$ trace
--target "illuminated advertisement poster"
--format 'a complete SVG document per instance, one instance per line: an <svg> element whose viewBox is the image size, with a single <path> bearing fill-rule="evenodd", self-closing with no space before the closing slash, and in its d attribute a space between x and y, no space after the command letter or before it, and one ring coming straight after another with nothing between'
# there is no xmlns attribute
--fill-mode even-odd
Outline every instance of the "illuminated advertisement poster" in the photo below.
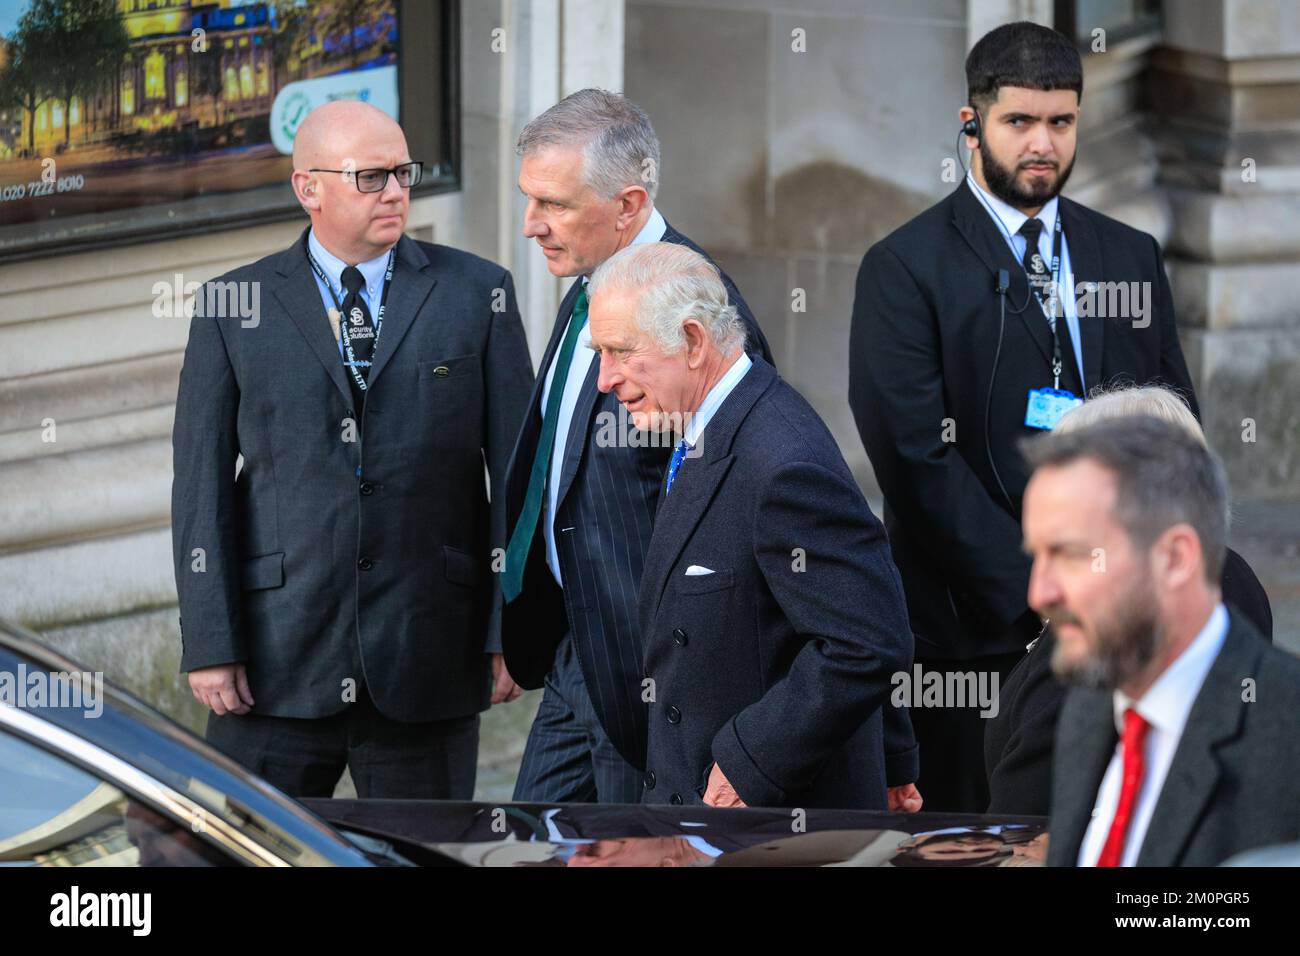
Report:
<svg viewBox="0 0 1300 956"><path fill-rule="evenodd" d="M295 209L289 187L293 135L314 106L340 97L366 100L399 119L399 32L404 28L396 0L212 0L0 0L0 258L11 258L113 239L151 239L167 231L183 232L281 217ZM436 177L438 157L421 157Z"/></svg>

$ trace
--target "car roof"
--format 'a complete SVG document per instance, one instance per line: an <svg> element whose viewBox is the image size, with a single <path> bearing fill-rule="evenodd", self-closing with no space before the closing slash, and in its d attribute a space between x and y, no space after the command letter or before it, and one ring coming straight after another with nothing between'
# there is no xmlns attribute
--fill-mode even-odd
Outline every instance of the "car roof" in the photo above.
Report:
<svg viewBox="0 0 1300 956"><path fill-rule="evenodd" d="M187 729L101 676L95 675L96 693L102 691L102 713L95 719L82 708L59 706L49 700L23 709L117 757L205 807L206 811L257 833L260 843L270 843L277 855L299 864L365 865L366 859L348 840L301 805L253 775ZM95 673L44 644L37 635L0 618L0 672L43 671L65 674L91 674Z"/></svg>

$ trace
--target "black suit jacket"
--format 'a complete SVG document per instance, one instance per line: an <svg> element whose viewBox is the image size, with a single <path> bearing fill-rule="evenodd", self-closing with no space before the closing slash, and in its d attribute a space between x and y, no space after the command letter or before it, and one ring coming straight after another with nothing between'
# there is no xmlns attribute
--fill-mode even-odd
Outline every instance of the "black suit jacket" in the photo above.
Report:
<svg viewBox="0 0 1300 956"><path fill-rule="evenodd" d="M1222 649L1210 669L1192 707L1136 861L1138 866L1215 866L1246 850L1300 839L1300 805L1295 796L1300 775L1300 736L1295 729L1300 707L1300 658L1269 645L1238 613L1229 610L1230 624ZM1049 866L1074 866L1105 770L1118 741L1110 692L1072 689L1066 697L1057 730L1048 858ZM1244 681L1254 681L1249 699Z"/></svg>
<svg viewBox="0 0 1300 956"><path fill-rule="evenodd" d="M646 675L653 681L649 717L646 802L701 802L715 760L746 805L884 809L887 775L882 708L889 695L891 674L911 668L912 644L903 591L882 524L871 512L828 429L805 400L762 360L756 360L702 432L697 457L685 459L658 512L639 594ZM713 570L711 574L686 575L691 564Z"/></svg>
<svg viewBox="0 0 1300 956"><path fill-rule="evenodd" d="M365 682L380 712L402 721L424 721L480 712L490 700L486 651L497 648L491 611L498 589L489 565L492 547L504 547L504 507L489 507L483 462L499 504L505 466L534 379L509 272L466 252L403 238L398 243L392 284L363 409L355 404L307 255L305 234L290 248L212 281L259 283L261 312L255 325L208 313L199 294L181 374L174 433L173 543L182 625L182 670L245 661L256 713L303 718L322 717L345 709L344 681ZM352 441L345 422L357 412L362 426Z"/></svg>
<svg viewBox="0 0 1300 956"><path fill-rule="evenodd" d="M858 273L850 343L850 402L862 440L885 496L885 521L907 594L918 657L965 658L1020 651L1035 636L1039 623L1026 604L1029 562L1021 550L1020 501L1028 476L1016 442L1038 431L1023 426L1028 390L1051 385L1051 329L1036 300L1030 301L1026 276L990 215L964 182L948 197L870 248ZM1076 282L1148 282L1154 299L1147 328L1114 318L1079 318L1086 389L1123 380L1174 386L1197 408L1176 331L1172 303L1159 249L1153 238L1062 197L1060 211ZM1006 269L1011 280L995 380L991 376L999 343L1000 297L995 290L998 269ZM1061 385L1081 394L1075 360L1062 326L1065 366ZM987 448L1011 500L1003 499Z"/></svg>
<svg viewBox="0 0 1300 956"><path fill-rule="evenodd" d="M601 440L601 425L624 422L635 432L616 396L597 391L598 362L592 362L570 424L555 515L542 513L526 564L521 594L503 609L502 642L510 675L524 688L540 688L553 663L555 648L570 631L594 709L615 747L633 766L645 766L645 703L641 700L642 650L636 619L636 595L660 489L671 452L671 447L627 447ZM541 395L546 375L564 335L582 280L577 280L562 303L512 456L505 488L508 528L513 529L522 508L542 426ZM747 351L771 360L768 345L749 308L732 281L723 273L729 301L736 306L748 332ZM561 591L547 565L542 521L553 520L564 587ZM662 241L685 245L707 256L698 246L669 226Z"/></svg>
<svg viewBox="0 0 1300 956"><path fill-rule="evenodd" d="M999 713L985 722L985 763L989 778L990 798L988 813L1048 815L1050 807L1053 744L1058 717L1067 689L1051 672L1051 657L1056 643L1050 629L1012 670L999 690ZM1233 614L1240 613L1265 640L1272 641L1272 616L1268 598L1253 571L1237 552L1227 549L1222 578L1222 598Z"/></svg>

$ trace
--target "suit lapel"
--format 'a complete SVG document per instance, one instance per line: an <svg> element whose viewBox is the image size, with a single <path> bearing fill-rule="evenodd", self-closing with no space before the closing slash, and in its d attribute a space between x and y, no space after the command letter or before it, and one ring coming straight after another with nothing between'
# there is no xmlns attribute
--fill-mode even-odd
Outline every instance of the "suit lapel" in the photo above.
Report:
<svg viewBox="0 0 1300 956"><path fill-rule="evenodd" d="M562 302L546 349L541 360L520 432L507 469L507 497L508 520L512 528L521 508L536 453L542 425L542 396L548 371L562 342L563 335L581 284L580 278L571 285Z"/></svg>
<svg viewBox="0 0 1300 956"><path fill-rule="evenodd" d="M1075 288L1081 283L1095 283L1101 281L1101 247L1095 228L1080 206L1062 196L1059 202L1066 241L1068 245ZM1085 379L1085 394L1100 384L1105 322L1096 316L1082 317L1078 318L1083 355L1082 360Z"/></svg>
<svg viewBox="0 0 1300 956"><path fill-rule="evenodd" d="M557 497L557 509L563 501L574 480L586 448L591 419L600 397L596 382L599 372L599 360L592 361L578 395L572 416L565 446L565 459L562 466Z"/></svg>
<svg viewBox="0 0 1300 956"><path fill-rule="evenodd" d="M375 349L372 367L367 380L368 388L374 388L381 374L415 320L436 283L427 256L415 241L404 235L399 241L391 289L388 294L382 327Z"/></svg>
<svg viewBox="0 0 1300 956"><path fill-rule="evenodd" d="M276 266L276 274L280 277L272 291L281 306L293 322L345 400L346 407L352 407L353 398L343 367L337 341L333 336L317 281L307 258L306 245L308 231L305 230L298 242L279 256Z"/></svg>
<svg viewBox="0 0 1300 956"><path fill-rule="evenodd" d="M535 389L535 404L540 413L541 395L548 371L561 345L578 294L582 286L580 277L571 286L561 303L548 344L540 363Z"/></svg>
<svg viewBox="0 0 1300 956"><path fill-rule="evenodd" d="M665 497L661 491L661 501L655 519L643 574L642 595L653 596L652 607L657 612L667 585L670 572L705 512L735 457L729 454L716 458L706 456L685 462L673 484L674 490Z"/></svg>
<svg viewBox="0 0 1300 956"><path fill-rule="evenodd" d="M1191 710L1160 793L1137 860L1137 866L1180 866L1188 842L1219 784L1223 769L1214 750L1240 734L1245 707L1241 698L1241 675L1255 673L1259 648L1256 637L1247 633L1233 622L1218 656L1208 672Z"/></svg>
<svg viewBox="0 0 1300 956"><path fill-rule="evenodd" d="M1062 721L1056 743L1050 852L1055 865L1074 867L1102 780L1118 740L1114 722L1111 694L1090 690L1074 690L1067 698L1072 714L1068 722Z"/></svg>
<svg viewBox="0 0 1300 956"><path fill-rule="evenodd" d="M757 356L751 368L722 403L700 437L700 457L686 459L675 478L672 492L664 496L661 483L660 499L643 572L640 592L641 606L657 613L671 570L708 507L732 464L731 448L736 434L751 408L776 380L775 370Z"/></svg>

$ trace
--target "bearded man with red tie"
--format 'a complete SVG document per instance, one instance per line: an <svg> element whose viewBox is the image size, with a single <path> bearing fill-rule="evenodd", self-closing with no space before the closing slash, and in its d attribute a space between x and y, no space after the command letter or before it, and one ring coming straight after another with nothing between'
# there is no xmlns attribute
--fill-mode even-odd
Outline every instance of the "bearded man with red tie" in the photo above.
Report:
<svg viewBox="0 0 1300 956"><path fill-rule="evenodd" d="M1043 436L1025 445L1033 472L1024 496L1024 541L1033 560L1027 601L1048 621L1056 640L1051 669L1072 688L1062 709L1055 742L1049 866L1213 866L1244 850L1296 840L1300 835L1296 789L1300 774L1300 659L1261 640L1248 621L1221 601L1220 582L1226 547L1228 502L1223 466L1209 450L1176 425L1144 415Z"/></svg>

